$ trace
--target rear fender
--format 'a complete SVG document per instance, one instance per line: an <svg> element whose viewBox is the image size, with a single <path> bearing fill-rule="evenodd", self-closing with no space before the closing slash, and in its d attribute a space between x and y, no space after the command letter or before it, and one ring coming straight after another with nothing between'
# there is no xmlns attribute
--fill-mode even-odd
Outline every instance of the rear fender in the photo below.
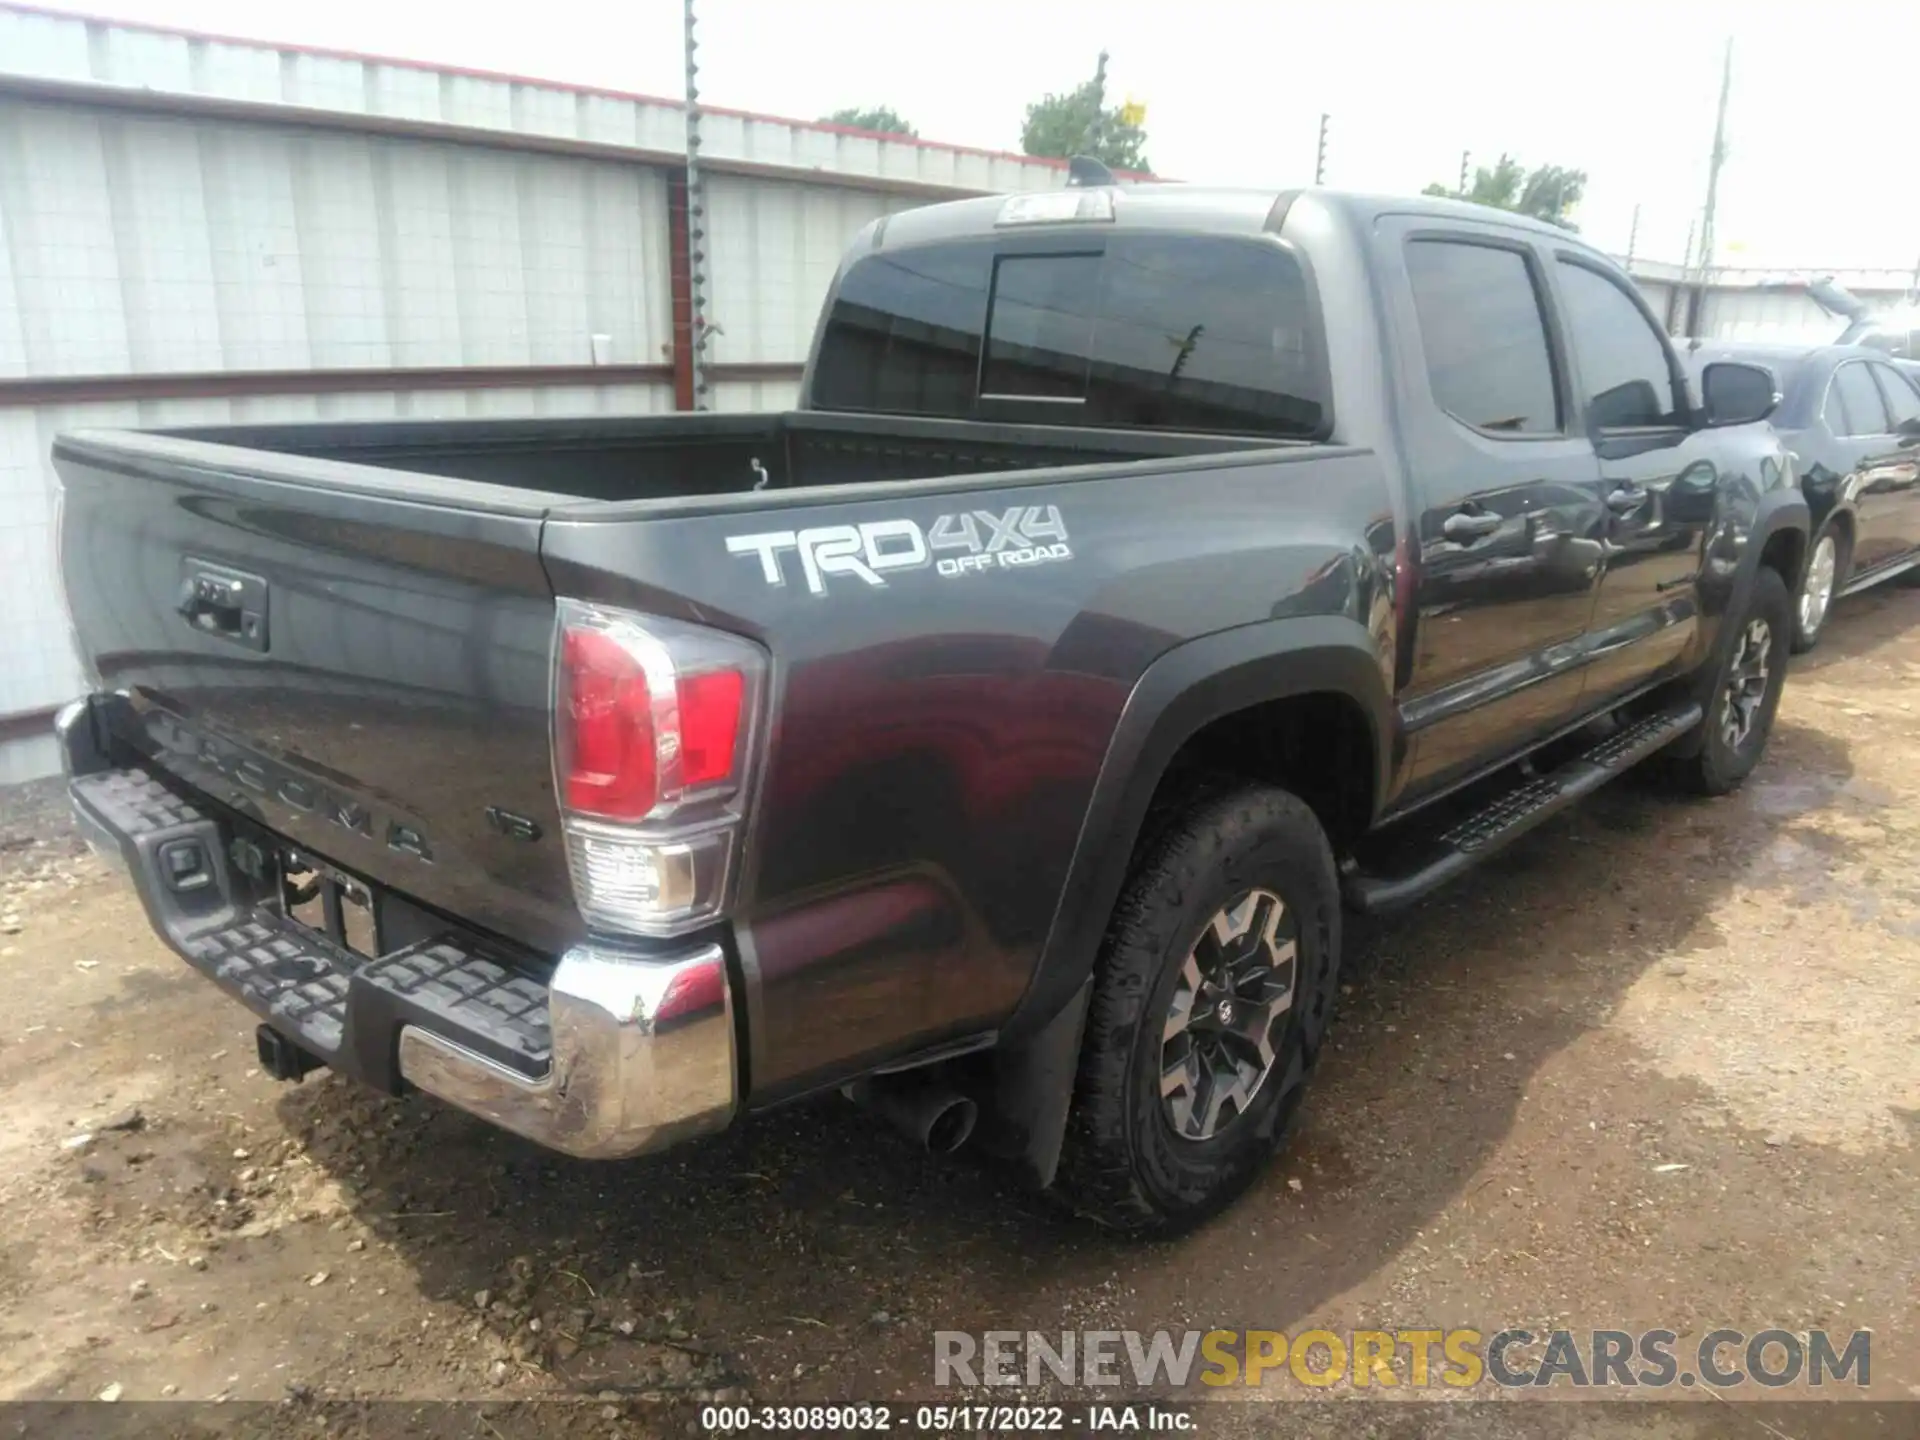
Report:
<svg viewBox="0 0 1920 1440"><path fill-rule="evenodd" d="M1129 696L1098 775L1063 891L1029 989L1002 1031L1002 1043L1017 1045L1057 1016L1086 982L1124 882L1153 795L1182 745L1214 720L1258 704L1312 693L1335 693L1353 700L1367 720L1373 765L1372 814L1377 816L1389 791L1398 733L1388 682L1390 664L1362 624L1344 617L1318 616L1265 621L1193 640L1168 651L1147 669Z"/></svg>

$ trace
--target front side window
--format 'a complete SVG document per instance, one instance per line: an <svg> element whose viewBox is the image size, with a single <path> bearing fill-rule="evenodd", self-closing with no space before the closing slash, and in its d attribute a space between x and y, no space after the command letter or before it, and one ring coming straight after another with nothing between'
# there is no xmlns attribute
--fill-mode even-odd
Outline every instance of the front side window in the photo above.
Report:
<svg viewBox="0 0 1920 1440"><path fill-rule="evenodd" d="M1555 434L1562 429L1545 321L1526 256L1515 250L1465 241L1418 239L1408 243L1407 258L1425 366L1435 402L1452 417L1483 431L1513 436Z"/></svg>
<svg viewBox="0 0 1920 1440"><path fill-rule="evenodd" d="M1612 279L1585 265L1561 259L1557 266L1569 340L1580 375L1590 424L1598 430L1675 427L1682 422L1665 342L1633 299Z"/></svg>

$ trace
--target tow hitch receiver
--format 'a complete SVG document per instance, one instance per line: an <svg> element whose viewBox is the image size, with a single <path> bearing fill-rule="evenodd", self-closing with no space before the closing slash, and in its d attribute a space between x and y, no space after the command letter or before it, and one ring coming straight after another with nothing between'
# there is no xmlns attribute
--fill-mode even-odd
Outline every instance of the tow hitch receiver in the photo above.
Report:
<svg viewBox="0 0 1920 1440"><path fill-rule="evenodd" d="M256 1041L258 1057L263 1070L274 1079L290 1082L298 1082L310 1071L320 1067L324 1062L287 1039L269 1025L261 1024L256 1028Z"/></svg>

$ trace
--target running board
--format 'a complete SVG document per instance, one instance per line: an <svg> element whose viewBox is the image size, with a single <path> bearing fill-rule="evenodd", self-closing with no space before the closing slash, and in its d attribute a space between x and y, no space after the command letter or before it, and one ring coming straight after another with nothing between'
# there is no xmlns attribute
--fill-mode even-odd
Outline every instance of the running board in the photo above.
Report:
<svg viewBox="0 0 1920 1440"><path fill-rule="evenodd" d="M1522 779L1517 785L1428 838L1407 837L1407 843L1388 845L1392 855L1376 868L1356 864L1343 874L1343 896L1350 909L1377 914L1410 904L1483 861L1551 817L1693 729L1703 719L1701 705L1688 703L1628 724L1545 775Z"/></svg>

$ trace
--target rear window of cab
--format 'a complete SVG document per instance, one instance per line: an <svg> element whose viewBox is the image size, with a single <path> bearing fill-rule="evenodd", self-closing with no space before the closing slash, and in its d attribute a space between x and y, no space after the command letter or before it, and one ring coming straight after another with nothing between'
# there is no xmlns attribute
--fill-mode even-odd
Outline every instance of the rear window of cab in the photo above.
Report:
<svg viewBox="0 0 1920 1440"><path fill-rule="evenodd" d="M1328 414L1311 285L1296 256L1276 244L1251 238L1135 234L1015 250L979 240L866 255L848 268L831 303L815 362L811 403L819 409L1101 427L1216 432L1298 439L1318 438Z"/></svg>

